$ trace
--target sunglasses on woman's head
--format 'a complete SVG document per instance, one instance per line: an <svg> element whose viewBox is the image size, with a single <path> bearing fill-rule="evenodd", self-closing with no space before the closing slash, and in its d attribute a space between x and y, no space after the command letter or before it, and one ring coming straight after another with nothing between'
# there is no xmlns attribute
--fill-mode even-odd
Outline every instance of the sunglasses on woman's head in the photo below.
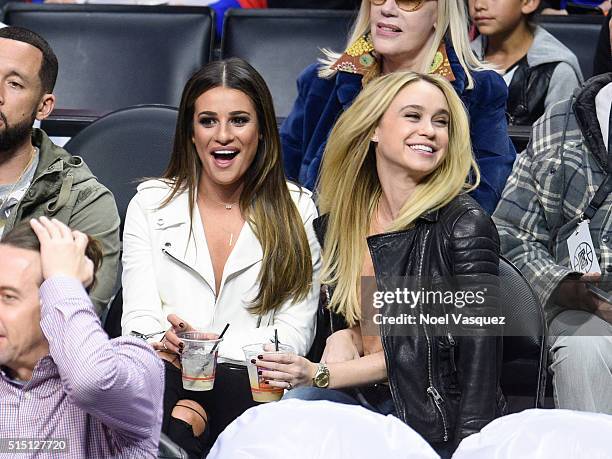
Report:
<svg viewBox="0 0 612 459"><path fill-rule="evenodd" d="M422 7L426 0L395 0L398 7L402 10L407 12L411 12L416 11ZM387 0L370 0L370 3L377 6L383 5Z"/></svg>

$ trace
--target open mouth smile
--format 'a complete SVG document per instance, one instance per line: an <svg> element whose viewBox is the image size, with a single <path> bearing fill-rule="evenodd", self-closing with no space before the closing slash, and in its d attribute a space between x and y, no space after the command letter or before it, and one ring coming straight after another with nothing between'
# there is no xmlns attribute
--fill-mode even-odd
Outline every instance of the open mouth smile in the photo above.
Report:
<svg viewBox="0 0 612 459"><path fill-rule="evenodd" d="M433 155L434 151L434 149L430 146L422 144L416 144L412 145L408 145L412 150L416 150L420 153L424 153L427 155Z"/></svg>

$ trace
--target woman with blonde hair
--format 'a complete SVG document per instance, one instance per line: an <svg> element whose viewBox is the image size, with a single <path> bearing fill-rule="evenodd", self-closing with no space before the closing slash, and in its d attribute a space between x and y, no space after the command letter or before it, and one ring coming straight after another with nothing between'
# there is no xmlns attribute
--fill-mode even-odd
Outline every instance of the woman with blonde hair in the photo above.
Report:
<svg viewBox="0 0 612 459"><path fill-rule="evenodd" d="M507 89L501 77L481 64L471 51L467 28L467 14L464 0L363 0L349 39L346 52L339 54L326 50L321 63L308 66L298 80L298 96L291 113L281 127L281 137L286 173L290 177L312 190L318 177L326 140L339 114L347 109L359 93L374 77L402 70L441 75L450 82L468 109L470 121L470 134L476 159L482 174L480 184L471 194L488 213L493 212L512 167L516 153L507 133L507 122L505 116Z"/></svg>
<svg viewBox="0 0 612 459"><path fill-rule="evenodd" d="M418 432L444 457L448 457L461 439L479 430L500 413L499 387L500 339L481 330L476 335L455 329L433 329L422 323L410 329L399 329L386 321L373 323L361 294L368 277L374 277L378 290L393 291L395 278L416 279L422 285L433 279L462 292L483 293L483 302L462 308L464 315L490 314L495 308L499 255L499 238L490 217L467 193L478 185L479 173L471 149L467 115L460 99L443 77L398 71L370 82L348 110L341 115L327 143L319 186L319 204L323 216L314 222L323 250L322 282L327 285L327 315L335 315L326 344L320 364L293 355L261 356L262 376L278 387L293 389L286 397L360 404L385 414L394 414ZM398 303L392 315L413 314L415 309ZM420 301L415 310L429 313L434 306Z"/></svg>

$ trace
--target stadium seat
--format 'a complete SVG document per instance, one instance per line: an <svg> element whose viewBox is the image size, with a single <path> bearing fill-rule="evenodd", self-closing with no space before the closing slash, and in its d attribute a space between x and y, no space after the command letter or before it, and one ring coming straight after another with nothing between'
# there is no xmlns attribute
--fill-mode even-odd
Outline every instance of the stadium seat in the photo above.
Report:
<svg viewBox="0 0 612 459"><path fill-rule="evenodd" d="M508 133L517 153L521 153L525 150L527 146L531 136L532 126L523 126L518 125L514 126L508 126Z"/></svg>
<svg viewBox="0 0 612 459"><path fill-rule="evenodd" d="M273 9L262 10L254 9L234 10L228 10L225 17L221 49L221 58L238 57L245 59L259 71L267 82L273 97L277 116L282 118L289 114L297 94L296 79L304 68L323 56L320 48L330 48L336 51L343 51L354 13L350 11Z"/></svg>
<svg viewBox="0 0 612 459"><path fill-rule="evenodd" d="M81 156L98 179L113 192L117 205L122 223L130 200L135 194L139 180L148 177L158 177L164 172L171 154L178 111L172 107L156 105L144 105L119 110L100 118L81 131L65 145L65 149L74 155Z"/></svg>
<svg viewBox="0 0 612 459"><path fill-rule="evenodd" d="M188 453L170 439L167 435L162 432L160 435L159 447L157 459L189 459Z"/></svg>
<svg viewBox="0 0 612 459"><path fill-rule="evenodd" d="M205 7L149 6L10 3L5 7L3 22L9 25L21 26L39 33L50 43L59 59L59 73L55 90L56 108L102 114L126 107L141 104L161 104L178 106L182 90L189 77L210 59L214 23L211 10Z"/></svg>
<svg viewBox="0 0 612 459"><path fill-rule="evenodd" d="M576 15L564 16L544 15L539 17L539 24L559 40L573 52L577 57L585 80L589 78L593 75L593 62L599 34L605 18L605 16L590 15ZM572 95L568 93L568 98Z"/></svg>
<svg viewBox="0 0 612 459"><path fill-rule="evenodd" d="M542 407L546 380L547 352L547 331L545 318L542 306L530 285L517 268L511 262L500 256L499 274L500 278L500 302L502 314L506 316L505 334L503 344L502 388L510 403L510 410L513 411L512 396L526 396L533 397L532 407Z"/></svg>
<svg viewBox="0 0 612 459"><path fill-rule="evenodd" d="M111 339L122 335L121 321L123 310L122 288L121 286L113 298L110 304L103 321L103 329Z"/></svg>

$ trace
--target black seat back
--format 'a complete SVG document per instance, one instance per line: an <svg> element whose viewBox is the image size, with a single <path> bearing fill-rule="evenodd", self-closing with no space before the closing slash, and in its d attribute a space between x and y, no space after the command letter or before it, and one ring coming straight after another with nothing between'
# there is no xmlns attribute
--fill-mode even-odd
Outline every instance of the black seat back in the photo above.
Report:
<svg viewBox="0 0 612 459"><path fill-rule="evenodd" d="M539 404L545 384L547 355L546 350L547 331L544 313L539 301L535 293L528 282L517 268L511 262L500 256L500 300L501 312L506 318L506 334L503 341L504 350L503 354L502 387L511 391L510 385L519 385L533 388L532 394L535 398L535 405ZM522 374L516 374L519 368L518 372L527 371Z"/></svg>
<svg viewBox="0 0 612 459"><path fill-rule="evenodd" d="M188 459L189 457L188 453L170 439L167 435L162 432L160 435L158 454L157 459Z"/></svg>
<svg viewBox="0 0 612 459"><path fill-rule="evenodd" d="M221 49L221 58L238 57L245 59L259 71L267 82L273 97L277 116L282 118L287 116L290 112L297 94L296 79L305 67L316 62L322 55L321 48L329 48L339 52L344 50L347 35L352 22L354 13L350 11L282 9L252 9L238 10L232 9L227 12L225 17Z"/></svg>
<svg viewBox="0 0 612 459"><path fill-rule="evenodd" d="M81 156L97 178L113 192L122 222L123 223L129 202L136 193L136 188L140 180L147 177L159 177L167 167L173 146L174 132L179 111L172 107L153 105L145 105L123 109L109 114L97 120L81 131L65 145L66 150L75 155Z"/></svg>
<svg viewBox="0 0 612 459"><path fill-rule="evenodd" d="M178 106L183 87L190 76L210 59L213 24L211 9L204 7L97 5L88 4L77 5L13 3L6 6L3 22L9 25L21 26L37 32L49 42L59 59L59 73L55 90L57 108L90 110L103 113L138 104L163 104Z"/></svg>
<svg viewBox="0 0 612 459"><path fill-rule="evenodd" d="M593 62L599 34L605 18L604 16L588 15L576 15L564 16L544 15L539 18L539 24L553 35L574 53L577 57L585 80L589 78L593 75ZM572 94L568 94L568 99Z"/></svg>

